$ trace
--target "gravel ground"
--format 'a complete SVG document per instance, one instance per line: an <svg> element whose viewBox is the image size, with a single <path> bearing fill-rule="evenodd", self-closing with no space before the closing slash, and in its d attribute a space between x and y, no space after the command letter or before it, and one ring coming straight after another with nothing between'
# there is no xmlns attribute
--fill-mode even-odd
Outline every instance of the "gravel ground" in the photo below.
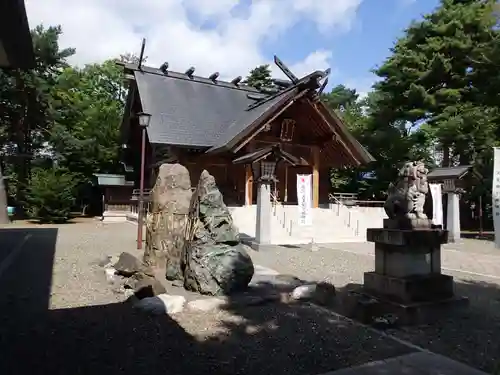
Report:
<svg viewBox="0 0 500 375"><path fill-rule="evenodd" d="M411 352L410 348L350 322L328 311L313 306L277 304L208 313L188 312L171 318L167 316L149 317L132 309L130 303L122 301L125 296L113 293L98 262L108 255L117 255L123 251L134 253L135 227L129 224L104 224L94 221L83 221L79 223L56 226L28 226L29 237L13 263L1 276L2 290L0 296L0 375L38 374L146 374L270 374L311 375ZM0 255L10 250L2 246Z"/></svg>
<svg viewBox="0 0 500 375"><path fill-rule="evenodd" d="M455 359L487 372L492 372L496 364L500 362L500 292L500 256L500 252L488 241L463 240L460 244L451 244L444 246L448 250L443 255L443 264L447 267L464 271L469 273L445 270L444 273L454 276L456 283L456 295L469 297L470 303L469 308L451 311L448 319L439 320L430 325L404 328L389 331L395 336L432 351ZM315 252L305 249L275 247L260 253L255 252L251 254L255 262L282 272L294 274L306 280L326 280L332 282L340 290L349 283L362 284L363 272L374 269L373 244L333 244L328 248L322 248ZM483 272L497 277L490 278L483 276L477 272Z"/></svg>

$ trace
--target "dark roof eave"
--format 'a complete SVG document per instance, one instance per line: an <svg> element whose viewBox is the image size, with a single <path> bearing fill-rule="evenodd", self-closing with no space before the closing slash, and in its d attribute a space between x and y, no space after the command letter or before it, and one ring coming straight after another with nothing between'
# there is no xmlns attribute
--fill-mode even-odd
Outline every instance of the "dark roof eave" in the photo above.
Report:
<svg viewBox="0 0 500 375"><path fill-rule="evenodd" d="M2 66L6 68L30 69L35 67L35 57L33 48L33 44L25 7L24 0L5 0L0 2L0 39L8 59L9 66Z"/></svg>
<svg viewBox="0 0 500 375"><path fill-rule="evenodd" d="M470 173L476 178L480 180L483 176L471 165L462 165L464 166L450 167L440 167L436 168L430 172L429 171L428 178L429 181L439 181L451 179L455 180L459 180L463 178Z"/></svg>

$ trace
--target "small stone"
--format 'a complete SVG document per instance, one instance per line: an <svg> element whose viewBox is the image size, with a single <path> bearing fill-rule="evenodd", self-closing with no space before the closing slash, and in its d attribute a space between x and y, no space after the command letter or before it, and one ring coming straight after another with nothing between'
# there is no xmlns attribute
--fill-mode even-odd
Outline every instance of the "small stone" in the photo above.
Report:
<svg viewBox="0 0 500 375"><path fill-rule="evenodd" d="M114 268L110 267L105 269L106 280L110 283L115 283L117 280L116 270Z"/></svg>
<svg viewBox="0 0 500 375"><path fill-rule="evenodd" d="M316 287L312 302L322 306L329 306L333 305L336 301L336 291L335 286L331 284L326 282L321 282L316 284Z"/></svg>
<svg viewBox="0 0 500 375"><path fill-rule="evenodd" d="M292 275L281 274L279 275L254 275L254 276L250 284L250 288L256 288L260 290L274 291L279 292L292 292L296 288L306 283L304 281Z"/></svg>
<svg viewBox="0 0 500 375"><path fill-rule="evenodd" d="M142 267L141 261L134 256L128 253L124 252L120 254L120 255L118 260L114 266L118 274L128 277L132 276L132 275L141 270L141 265Z"/></svg>
<svg viewBox="0 0 500 375"><path fill-rule="evenodd" d="M296 287L291 294L292 299L297 300L311 300L316 290L316 284L307 284Z"/></svg>
<svg viewBox="0 0 500 375"><path fill-rule="evenodd" d="M206 299L200 299L191 301L187 304L189 309L194 310L206 312L218 309L223 306L227 304L227 303L224 299L220 298L208 298Z"/></svg>
<svg viewBox="0 0 500 375"><path fill-rule="evenodd" d="M154 315L170 314L174 314L182 312L186 303L186 298L182 296L177 295L159 294L161 295L146 298L142 299L135 303L134 307L144 312Z"/></svg>
<svg viewBox="0 0 500 375"><path fill-rule="evenodd" d="M135 294L138 299L144 299L142 298L153 297L162 294L166 293L166 290L162 283L155 278L139 272L135 274L132 278L137 280L133 289Z"/></svg>
<svg viewBox="0 0 500 375"><path fill-rule="evenodd" d="M335 302L336 298L336 292L335 287L331 284L324 282L319 283L303 285L295 288L291 294L291 299L299 301L310 301L319 305L326 306L331 305Z"/></svg>

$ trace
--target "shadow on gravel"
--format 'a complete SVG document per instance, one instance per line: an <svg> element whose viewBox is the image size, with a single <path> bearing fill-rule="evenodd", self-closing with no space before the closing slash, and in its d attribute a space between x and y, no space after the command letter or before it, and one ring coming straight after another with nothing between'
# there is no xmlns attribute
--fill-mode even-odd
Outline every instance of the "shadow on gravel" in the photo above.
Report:
<svg viewBox="0 0 500 375"><path fill-rule="evenodd" d="M500 374L500 316L500 286L494 283L476 282L455 278L455 295L468 297L470 303L468 307L460 307L445 311L437 316L435 321L424 325L393 328L387 330L386 332L399 338L410 342L433 352L441 354L479 369L488 373ZM338 297L340 301L347 290L357 289L362 285L356 284L350 284L338 291ZM338 313L347 314L346 307L339 304L334 308Z"/></svg>
<svg viewBox="0 0 500 375"><path fill-rule="evenodd" d="M69 309L49 310L50 292L57 228L0 230L0 265L4 263L18 243L28 235L23 248L8 267L1 266L0 280L2 287L0 294L0 375L42 374L60 375L99 374L146 374L157 375L194 374L311 375L408 353L414 350L364 328L354 325L324 309L304 304L291 304L281 301L252 306L240 303L236 296L216 317L214 313L197 313L197 322L190 322L189 313L182 317L183 326L167 315L152 317L132 309L129 302ZM393 334L416 344L487 371L493 371L495 359L500 351L500 292L497 285L470 283L457 280L457 294L471 298L471 308L450 313L449 317L427 326L392 330ZM214 322L219 324L214 331L210 330ZM195 337L187 331L201 333Z"/></svg>
<svg viewBox="0 0 500 375"><path fill-rule="evenodd" d="M0 232L1 248L5 254L23 236L31 234L22 251L0 277L2 288L0 296L0 375L48 374L54 375L103 374L169 374L246 374L250 375L279 374L297 375L316 374L387 357L400 355L412 351L406 347L353 325L323 309L305 305L292 305L278 301L256 306L241 305L236 297L219 313L197 313L198 323L191 323L189 315L182 316L183 326L167 315L152 317L133 309L129 302L78 308L54 310L49 309L51 279L57 235L57 229L20 229L16 236ZM187 332L198 332L201 336L193 336ZM217 329L204 331L215 324Z"/></svg>

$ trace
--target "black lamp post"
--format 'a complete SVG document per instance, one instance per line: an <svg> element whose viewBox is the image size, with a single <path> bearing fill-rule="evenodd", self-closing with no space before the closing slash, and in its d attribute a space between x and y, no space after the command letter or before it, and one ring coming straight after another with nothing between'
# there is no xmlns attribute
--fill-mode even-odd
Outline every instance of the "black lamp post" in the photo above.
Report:
<svg viewBox="0 0 500 375"><path fill-rule="evenodd" d="M146 130L150 123L151 115L147 113L141 112L137 114L139 126L141 129L141 133L142 138L141 143L141 156L140 179L139 206L138 211L138 220L137 243L137 249L142 250L143 229L144 213L144 188L145 160L146 138Z"/></svg>

